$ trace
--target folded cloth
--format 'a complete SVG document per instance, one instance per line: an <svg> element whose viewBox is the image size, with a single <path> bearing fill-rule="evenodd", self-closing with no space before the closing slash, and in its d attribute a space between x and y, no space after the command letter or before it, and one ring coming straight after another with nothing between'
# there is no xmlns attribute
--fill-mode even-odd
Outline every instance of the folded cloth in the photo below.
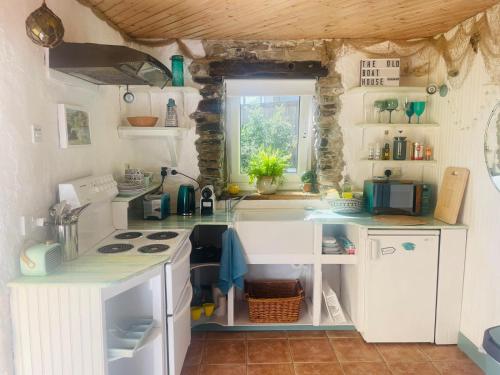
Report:
<svg viewBox="0 0 500 375"><path fill-rule="evenodd" d="M223 294L227 294L233 284L242 290L244 286L244 276L248 270L242 245L235 230L229 227L222 235L222 251L220 263L219 280L218 285Z"/></svg>

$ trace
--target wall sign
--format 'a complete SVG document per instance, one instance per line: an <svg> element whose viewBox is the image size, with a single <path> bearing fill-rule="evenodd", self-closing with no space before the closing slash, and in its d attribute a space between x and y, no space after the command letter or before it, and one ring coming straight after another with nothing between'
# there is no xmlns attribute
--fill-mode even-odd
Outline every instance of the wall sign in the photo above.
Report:
<svg viewBox="0 0 500 375"><path fill-rule="evenodd" d="M360 86L399 86L400 74L400 58L392 58L390 59L362 59L360 62Z"/></svg>

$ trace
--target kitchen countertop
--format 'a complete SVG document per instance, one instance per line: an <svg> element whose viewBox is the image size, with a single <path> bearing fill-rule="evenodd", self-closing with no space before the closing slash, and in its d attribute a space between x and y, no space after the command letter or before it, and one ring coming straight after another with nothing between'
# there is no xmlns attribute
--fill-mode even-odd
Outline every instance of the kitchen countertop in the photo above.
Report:
<svg viewBox="0 0 500 375"><path fill-rule="evenodd" d="M139 275L157 265L167 263L170 259L171 255L159 256L128 256L122 255L118 256L84 255L72 261L65 263L55 272L46 276L22 276L8 283L8 286L13 287L24 286L28 284L36 285L41 284L45 285L50 284L54 286L71 284L78 285L89 285L101 287L106 287L123 281L135 276Z"/></svg>
<svg viewBox="0 0 500 375"><path fill-rule="evenodd" d="M467 227L461 224L450 225L430 217L423 217L427 224L419 225L397 225L384 223L374 220L373 216L367 213L346 215L335 214L328 210L280 209L246 209L234 212L217 211L211 216L202 216L198 215L185 217L173 215L161 221L147 220L130 220L129 225L130 230L192 229L198 225L227 225L234 224L238 214L242 213L240 219L248 221L304 221L322 224L334 224L355 225L367 228L388 229L462 229ZM102 287L106 287L138 275L158 265L168 263L174 253L161 255L149 256L84 255L73 261L64 264L54 273L47 276L38 277L32 276L22 276L9 283L10 287L41 284L51 284L55 286L65 284L82 284Z"/></svg>
<svg viewBox="0 0 500 375"><path fill-rule="evenodd" d="M160 221L144 220L129 220L129 229L135 230L146 229L191 229L198 225L229 225L235 223L237 215L243 212L242 219L246 221L310 221L321 224L346 224L355 225L370 228L413 229L439 229L443 228L454 229L462 229L468 226L461 224L450 225L435 219L431 216L422 217L427 223L420 225L398 225L385 223L375 220L373 215L367 213L344 215L334 213L327 209L323 210L307 210L295 209L246 209L234 212L228 213L224 211L216 211L213 216L202 216L198 215L190 216L182 216L172 215L165 219Z"/></svg>

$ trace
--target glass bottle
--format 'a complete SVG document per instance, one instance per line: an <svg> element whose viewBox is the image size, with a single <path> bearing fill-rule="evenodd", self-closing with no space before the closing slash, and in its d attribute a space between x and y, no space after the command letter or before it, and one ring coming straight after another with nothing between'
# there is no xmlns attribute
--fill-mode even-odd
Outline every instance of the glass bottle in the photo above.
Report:
<svg viewBox="0 0 500 375"><path fill-rule="evenodd" d="M390 160L390 145L389 143L385 143L382 154L382 160Z"/></svg>
<svg viewBox="0 0 500 375"><path fill-rule="evenodd" d="M172 86L184 86L183 65L183 56L181 55L174 55L171 57L172 65Z"/></svg>
<svg viewBox="0 0 500 375"><path fill-rule="evenodd" d="M178 127L178 122L177 111L175 101L174 99L170 98L168 102L167 107L165 123L165 127Z"/></svg>

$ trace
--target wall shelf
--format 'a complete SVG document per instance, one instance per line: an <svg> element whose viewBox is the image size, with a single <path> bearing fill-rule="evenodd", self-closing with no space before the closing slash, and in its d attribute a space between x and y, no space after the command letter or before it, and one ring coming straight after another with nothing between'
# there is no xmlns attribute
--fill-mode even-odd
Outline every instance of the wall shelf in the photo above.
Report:
<svg viewBox="0 0 500 375"><path fill-rule="evenodd" d="M179 127L142 127L122 126L118 126L118 134L120 138L130 139L141 138L154 138L167 137L179 139L182 138L188 129Z"/></svg>
<svg viewBox="0 0 500 375"><path fill-rule="evenodd" d="M364 162L376 164L403 164L410 165L429 166L436 166L438 161L434 160L377 160L361 159L362 162Z"/></svg>
<svg viewBox="0 0 500 375"><path fill-rule="evenodd" d="M411 129L434 128L438 128L440 124L434 123L409 124L407 123L358 123L354 126L366 129L376 128L395 129L406 129L410 130Z"/></svg>
<svg viewBox="0 0 500 375"><path fill-rule="evenodd" d="M357 256L355 255L341 254L332 255L334 254L322 254L321 257L321 264L356 264L357 262Z"/></svg>
<svg viewBox="0 0 500 375"><path fill-rule="evenodd" d="M426 91L426 87L406 86L363 86L359 87L355 87L348 90L346 94L350 95L365 94L376 94L380 93L382 94L386 93L391 94L411 94L428 95Z"/></svg>

